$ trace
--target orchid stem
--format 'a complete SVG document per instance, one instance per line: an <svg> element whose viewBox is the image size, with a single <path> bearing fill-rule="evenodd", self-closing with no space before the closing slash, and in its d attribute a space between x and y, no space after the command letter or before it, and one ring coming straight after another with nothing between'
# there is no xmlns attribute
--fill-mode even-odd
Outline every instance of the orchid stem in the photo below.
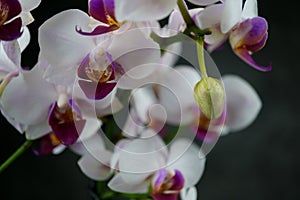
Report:
<svg viewBox="0 0 300 200"><path fill-rule="evenodd" d="M182 15L188 27L193 26L194 26L194 22L190 15L189 14L187 9L183 0L178 0L177 3L177 4Z"/></svg>
<svg viewBox="0 0 300 200"><path fill-rule="evenodd" d="M197 46L198 58L198 63L199 65L202 78L206 78L208 77L205 64L204 53L204 41L203 37L200 37L197 42Z"/></svg>
<svg viewBox="0 0 300 200"><path fill-rule="evenodd" d="M33 142L29 140L25 141L11 156L0 166L0 173L1 173L11 164L21 155L31 146Z"/></svg>

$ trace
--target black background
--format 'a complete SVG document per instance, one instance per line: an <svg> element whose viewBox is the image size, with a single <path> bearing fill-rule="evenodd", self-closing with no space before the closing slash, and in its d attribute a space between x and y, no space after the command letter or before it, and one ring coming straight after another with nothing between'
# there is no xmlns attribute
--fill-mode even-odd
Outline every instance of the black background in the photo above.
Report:
<svg viewBox="0 0 300 200"><path fill-rule="evenodd" d="M300 199L299 183L300 175L300 159L298 153L300 149L299 141L300 137L299 106L299 76L300 70L298 63L300 40L299 20L297 6L290 1L283 2L279 1L259 1L259 14L269 20L269 39L265 48L253 56L260 63L265 65L272 61L274 71L266 73L259 72L249 67L235 56L227 44L223 50L212 54L222 74L232 73L240 75L251 83L259 94L263 102L263 108L255 122L245 130L221 138L213 150L208 156L205 173L198 185L198 198L204 200L221 200L228 199L232 200L289 199ZM80 171L77 165L78 156L68 151L58 156L38 157L34 156L29 150L7 169L0 177L0 200L26 199L35 200L61 200L65 199L80 200L89 199L88 189L89 181ZM37 32L38 28L44 21L60 11L72 8L77 8L87 11L87 0L76 1L62 0L58 1L48 0L42 0L42 4L32 13L36 20L33 24L29 25L32 37L31 43L24 53L22 60L23 65L32 67L36 61L38 53ZM24 137L16 131L1 117L0 159L1 163L24 142Z"/></svg>

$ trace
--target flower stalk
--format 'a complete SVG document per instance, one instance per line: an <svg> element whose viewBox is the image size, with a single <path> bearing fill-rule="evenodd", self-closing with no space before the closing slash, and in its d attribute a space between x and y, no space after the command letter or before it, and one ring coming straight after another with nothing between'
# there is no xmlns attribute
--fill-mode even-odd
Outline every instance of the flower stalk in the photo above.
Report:
<svg viewBox="0 0 300 200"><path fill-rule="evenodd" d="M20 156L29 148L30 148L33 142L33 141L28 140L26 141L11 155L0 167L0 173L1 173L11 164Z"/></svg>

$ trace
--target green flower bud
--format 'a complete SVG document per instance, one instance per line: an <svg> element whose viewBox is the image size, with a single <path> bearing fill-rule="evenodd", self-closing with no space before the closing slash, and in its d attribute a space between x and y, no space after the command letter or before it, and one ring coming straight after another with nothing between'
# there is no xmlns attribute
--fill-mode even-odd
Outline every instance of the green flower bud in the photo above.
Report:
<svg viewBox="0 0 300 200"><path fill-rule="evenodd" d="M206 77L208 78L204 78L197 83L194 88L194 96L195 100L199 107L202 113L209 119L216 119L220 117L223 111L225 100L225 92L222 83L218 80L214 78L210 77Z"/></svg>

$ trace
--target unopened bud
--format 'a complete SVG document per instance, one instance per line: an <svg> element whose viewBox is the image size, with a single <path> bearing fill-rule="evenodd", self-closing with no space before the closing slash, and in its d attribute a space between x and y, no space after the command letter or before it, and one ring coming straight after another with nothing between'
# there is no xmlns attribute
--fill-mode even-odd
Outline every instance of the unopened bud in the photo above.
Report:
<svg viewBox="0 0 300 200"><path fill-rule="evenodd" d="M223 111L225 100L225 92L222 83L218 80L214 78L209 77L205 78L204 78L197 83L194 88L194 97L202 113L209 119L216 119L220 117Z"/></svg>

